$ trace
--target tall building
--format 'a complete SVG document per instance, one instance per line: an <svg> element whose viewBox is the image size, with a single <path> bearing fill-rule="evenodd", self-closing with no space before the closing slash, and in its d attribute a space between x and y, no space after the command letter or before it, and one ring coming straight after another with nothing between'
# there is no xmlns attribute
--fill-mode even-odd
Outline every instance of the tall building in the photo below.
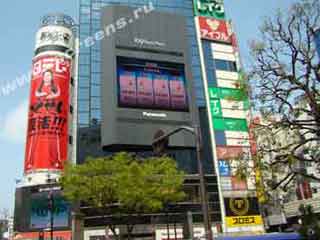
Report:
<svg viewBox="0 0 320 240"><path fill-rule="evenodd" d="M73 138L75 130L75 117L74 110L76 102L76 90L75 85L77 81L75 77L77 67L75 39L76 33L75 23L71 17L63 14L51 14L43 17L37 34L32 67L29 102L27 138L25 152L24 175L16 190L14 224L15 239L38 239L40 232L47 231L43 234L48 237L50 227L54 237L70 235L70 224L69 217L71 207L63 198L59 187L57 183L67 161L72 161L74 154Z"/></svg>
<svg viewBox="0 0 320 240"><path fill-rule="evenodd" d="M145 112L139 110L137 87L127 91L127 98L136 103L123 102L121 95L121 80L139 82L140 70L155 64L161 73L164 65L159 62L166 62L166 67L172 68L172 63L180 62L179 57L184 56L180 45L177 49L171 48L176 38L183 33L179 27L175 34L163 31L161 35L157 34L163 26L152 19L152 12L171 14L184 17L186 24L186 38L189 58L183 66L190 66L191 81L187 80L189 73L185 74L189 87L191 82L192 88L188 100L195 106L193 120L199 121L204 142L203 153L209 202L213 226L227 233L252 232L264 232L262 219L260 215L255 185L255 173L244 179L238 179L235 175L235 168L232 159L240 158L248 162L253 174L255 170L251 156L254 152L248 130L248 121L250 117L248 98L241 87L245 86L237 41L230 22L226 20L223 1L161 0L150 1L142 0L80 0L79 34L80 42L78 96L78 111L77 162L81 164L87 156L100 156L107 155L115 151L128 150L145 156L152 155L150 134L146 134L143 143L137 140L138 147L130 142L131 136L124 138L131 130L126 132L120 122L130 115L131 122L135 123L145 118L170 118L174 115L167 109L144 106ZM191 196L198 192L197 171L195 148L180 140L174 139L168 152L177 161L180 168L186 171L191 178L185 182ZM107 8L115 6L130 7L132 12L136 9L146 10L143 17L126 22L123 26L117 26L117 14ZM194 208L190 208L194 215L193 221L201 226L201 216L200 205L193 204ZM130 114L121 116L119 103L125 103L125 108ZM131 70L123 72L123 67L129 64L136 67L133 74ZM95 226L97 222L92 219L84 222L86 226ZM163 219L156 223L160 230L167 220ZM107 28L105 24L115 24L115 29ZM114 82L110 90L104 83ZM122 136L122 140L114 140L115 136ZM113 116L114 108L119 115ZM153 131L160 126L155 123ZM172 56L164 59L163 55ZM142 30L144 25L148 30ZM137 111L131 111L134 106ZM188 208L182 208L183 213ZM177 215L182 213L172 212Z"/></svg>

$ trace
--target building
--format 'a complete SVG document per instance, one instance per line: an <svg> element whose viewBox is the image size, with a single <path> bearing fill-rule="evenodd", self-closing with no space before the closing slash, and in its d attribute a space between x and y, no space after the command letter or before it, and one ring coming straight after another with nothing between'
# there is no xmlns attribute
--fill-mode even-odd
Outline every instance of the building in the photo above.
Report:
<svg viewBox="0 0 320 240"><path fill-rule="evenodd" d="M251 142L248 125L250 117L248 98L243 87L244 80L237 41L230 22L226 20L223 1L157 0L149 2L144 0L80 0L79 43L75 42L74 21L65 15L49 15L43 19L37 38L34 61L27 143L25 159L25 175L16 192L15 223L15 239L37 238L44 229L52 228L56 237L69 240L71 226L70 211L71 207L63 198L57 182L66 160L80 165L89 156L107 156L119 151L129 151L142 157L154 155L152 144L153 140L182 126L192 127L202 134L202 158L212 232L234 235L264 232L263 224L259 209L254 173L245 179L239 179L236 175L238 160L245 161L254 169L252 158L254 151ZM184 202L170 206L164 212L136 217L138 223L133 236L146 239L184 238L188 230L195 237L203 237L205 230L199 196L200 184L194 135L182 131L169 138L166 153L177 161L179 167L186 172L184 187L188 197ZM98 213L91 206L81 206L86 239L98 239L106 235L105 224L113 220L112 215ZM119 231L125 231L126 218L119 218ZM54 209L49 207L52 202L58 203ZM50 221L53 214L55 221ZM79 47L79 59L77 53Z"/></svg>
<svg viewBox="0 0 320 240"><path fill-rule="evenodd" d="M74 151L73 137L75 132L76 115L74 110L76 101L76 90L75 85L77 81L75 73L77 69L76 48L75 36L76 32L75 23L72 18L63 14L51 14L43 17L37 34L33 60L29 102L28 125L23 178L17 185L15 197L14 232L13 239L36 239L45 231L44 235L49 236L49 230L53 232L53 236L65 239L70 239L70 207L61 196L61 188L56 185L67 161L73 161Z"/></svg>
<svg viewBox="0 0 320 240"><path fill-rule="evenodd" d="M262 205L263 213L267 230L271 232L274 231L289 229L298 224L301 214L299 209L301 205L311 205L315 213L320 214L319 195L319 183L311 179L300 176L289 182L285 181L276 189L271 189L270 184L273 180L274 183L279 183L293 170L288 166L280 163L275 170L268 169L261 172L261 175L264 181L266 200ZM275 146L279 146L279 143L284 143L283 146L292 143L300 137L297 132L287 129L282 129L280 132L279 129L268 130L263 127L259 129L259 125L265 126L269 126L272 119L267 120L260 117L255 117L255 123L257 128L256 133L257 147L259 152L264 154L263 155L262 163L266 165L272 163L278 154L274 152L269 152L268 155L266 150L271 149ZM315 177L319 177L318 168L317 164L305 162L297 162L292 168L305 173L308 175L314 175ZM303 146L311 148L317 146L315 142ZM306 115L301 115L298 119L306 119ZM275 117L273 119L279 119Z"/></svg>
<svg viewBox="0 0 320 240"><path fill-rule="evenodd" d="M152 19L153 12L159 13L183 16L186 22L186 31L190 70L193 88L190 94L195 96L193 103L196 107L196 117L199 121L205 145L203 157L208 185L209 199L213 224L218 229L221 225L224 232L232 234L251 232L259 233L264 231L263 225L256 197L255 176L251 176L246 180L239 181L234 175L234 168L229 160L243 155L250 163L252 168L250 141L247 121L250 117L247 98L240 89L243 78L241 63L235 35L230 22L225 20L223 1L204 1L178 0L172 1L158 0L154 1L120 0L80 0L79 29L80 46L79 57L78 108L77 162L81 164L87 156L101 156L110 154L115 151L128 150L146 156L152 155L151 144L141 144L137 147L127 143L127 139L119 140L117 145L103 134L110 134L106 128L114 126L115 122L109 113L104 113L108 107L105 103L106 96L113 95L116 88L121 92L118 87L113 86L111 90L104 86L105 74L110 74L108 81L116 75L116 68L110 68L110 64L120 65L129 59L106 60L110 54L116 56L114 48L121 49L117 52L123 57L124 50L129 51L128 55L135 57L134 64L142 66L148 59L153 65L156 60L179 62L171 57L164 59L162 55L174 55L179 56L180 52L169 45L165 51L166 40L172 41L181 36L166 36L169 32L163 32L162 36L156 35L156 30L142 31L137 31L138 27L131 28L131 24L139 26L144 24L148 30L151 24L158 26ZM192 177L185 183L196 184L197 172L195 149L190 145L179 146L175 144L180 141L175 139L168 153L177 160L179 167L186 171ZM116 19L106 16L107 8L120 7L128 7L141 13L140 18L135 21L118 28ZM139 116L165 117L173 115L164 110L160 111L149 106L148 113L141 112ZM114 23L117 30L129 31L132 35L121 36L111 28L105 29L105 19L109 19L108 24ZM200 205L194 204L194 224L201 223ZM89 229L97 226L97 222L91 216L90 221L85 219L85 226ZM160 229L164 227L165 221L161 220L155 225ZM109 42L104 39L111 30ZM130 44L128 38L136 39ZM189 185L190 192L197 192L196 188L192 191ZM110 42L117 42L109 47ZM150 136L147 136L148 141L151 142ZM144 21L150 21L148 26ZM121 97L116 100L121 102ZM187 208L182 208L183 213ZM117 15L109 13L113 17ZM152 38L156 36L161 39ZM136 50L136 54L131 53Z"/></svg>

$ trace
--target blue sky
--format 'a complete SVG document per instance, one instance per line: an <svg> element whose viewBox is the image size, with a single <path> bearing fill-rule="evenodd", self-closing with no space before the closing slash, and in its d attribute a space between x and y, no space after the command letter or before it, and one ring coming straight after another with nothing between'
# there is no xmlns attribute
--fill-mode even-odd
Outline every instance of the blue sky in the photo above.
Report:
<svg viewBox="0 0 320 240"><path fill-rule="evenodd" d="M39 20L44 14L52 12L62 12L68 14L77 19L78 11L78 1L67 0L35 0L31 1L11 0L1 2L0 29L1 29L0 46L0 111L0 162L3 168L0 177L0 209L6 208L13 209L14 197L15 179L21 178L23 170L25 133L27 118L27 108L29 88L29 83L23 84L6 96L1 95L2 88L8 84L18 82L17 78L24 75L28 78L28 71L30 70L33 53L35 34L39 25ZM248 63L249 56L248 51L248 41L255 38L258 32L258 28L264 16L269 16L275 13L276 8L286 9L294 0L270 0L266 1L238 0L225 0L225 5L228 18L233 19L240 44L241 52L244 64Z"/></svg>

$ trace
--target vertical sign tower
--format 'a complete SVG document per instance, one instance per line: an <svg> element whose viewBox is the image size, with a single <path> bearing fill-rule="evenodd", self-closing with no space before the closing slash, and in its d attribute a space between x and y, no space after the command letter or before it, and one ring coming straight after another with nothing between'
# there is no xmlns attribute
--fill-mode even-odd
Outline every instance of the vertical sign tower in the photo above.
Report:
<svg viewBox="0 0 320 240"><path fill-rule="evenodd" d="M36 35L36 42L35 51L32 63L32 68L28 115L28 123L24 167L24 177L16 189L15 199L14 230L24 238L38 238L40 232L46 239L50 236L55 238L64 237L70 238L70 224L69 220L70 206L63 198L58 184L58 180L66 162L75 159L73 140L76 120L73 109L76 109L76 78L75 74L77 66L77 55L75 51L75 22L69 17L63 14L44 15L41 25Z"/></svg>
<svg viewBox="0 0 320 240"><path fill-rule="evenodd" d="M23 185L35 185L47 183L57 178L66 161L71 158L73 108L73 102L75 102L74 86L75 50L75 36L74 32L75 22L69 17L62 14L46 15L42 20L41 26L36 35L36 41L35 52L33 60L29 104L27 138L26 144L24 168L24 177Z"/></svg>
<svg viewBox="0 0 320 240"><path fill-rule="evenodd" d="M215 168L219 187L223 232L234 234L248 232L264 232L262 218L259 211L256 189L254 170L255 167L252 158L253 149L251 146L251 140L249 136L249 129L248 125L250 121L249 102L246 90L246 82L242 69L237 41L230 22L225 19L224 5L222 0L194 0L194 11L202 71L206 97L206 102L210 126L210 132L212 143ZM238 168L244 165L248 168L252 168L251 175L241 178L236 174Z"/></svg>

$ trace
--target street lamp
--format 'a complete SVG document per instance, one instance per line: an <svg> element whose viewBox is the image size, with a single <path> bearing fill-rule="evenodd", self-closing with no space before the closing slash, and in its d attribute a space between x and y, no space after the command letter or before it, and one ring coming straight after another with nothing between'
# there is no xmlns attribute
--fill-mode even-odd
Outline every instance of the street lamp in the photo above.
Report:
<svg viewBox="0 0 320 240"><path fill-rule="evenodd" d="M50 212L50 240L53 240L53 235L54 219L54 199L53 192L51 189L48 193L48 208Z"/></svg>
<svg viewBox="0 0 320 240"><path fill-rule="evenodd" d="M186 126L182 126L168 133L156 137L153 141L152 146L156 146L164 142L167 142L169 137L183 130L187 131L191 133L195 136L196 140L197 161L199 178L200 178L200 190L201 200L202 210L204 222L205 233L208 240L212 240L213 238L211 226L211 222L210 218L209 207L206 192L205 177L204 179L203 164L201 155L202 149L202 144L201 131L199 126L195 125L194 127Z"/></svg>

